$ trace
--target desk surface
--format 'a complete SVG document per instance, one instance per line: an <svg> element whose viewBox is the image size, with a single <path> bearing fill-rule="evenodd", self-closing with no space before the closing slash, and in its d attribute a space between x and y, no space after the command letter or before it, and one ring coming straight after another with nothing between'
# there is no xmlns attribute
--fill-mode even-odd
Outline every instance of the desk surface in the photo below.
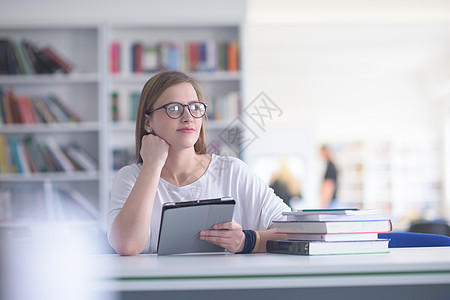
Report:
<svg viewBox="0 0 450 300"><path fill-rule="evenodd" d="M96 259L101 271L99 283L102 289L126 291L135 290L194 290L198 289L273 288L323 287L346 286L450 284L450 247L432 247L428 248L390 248L391 253L385 254L340 255L324 256L303 256L272 254L254 254L248 255L226 254L178 255L165 256L145 255L130 257L121 257L117 255L99 255Z"/></svg>

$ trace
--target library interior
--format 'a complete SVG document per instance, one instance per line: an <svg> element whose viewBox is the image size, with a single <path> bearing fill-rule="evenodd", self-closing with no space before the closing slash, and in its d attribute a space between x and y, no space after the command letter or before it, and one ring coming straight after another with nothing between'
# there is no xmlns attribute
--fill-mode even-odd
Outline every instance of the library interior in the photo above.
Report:
<svg viewBox="0 0 450 300"><path fill-rule="evenodd" d="M450 293L450 247L450 190L450 1L388 0L309 1L305 0L157 1L107 1L5 0L0 15L0 299L143 299L150 295L167 299L214 298L260 296L264 299L282 295L342 299L358 299L362 292L370 299L401 299L408 295L415 299L446 299ZM108 242L108 217L112 188L118 170L137 162L136 139L140 97L145 83L162 70L179 70L198 81L205 94L206 110L203 122L206 139L206 152L220 157L233 157L242 161L290 208L268 226L288 236L284 241L268 241L267 253L245 255L170 255L142 254L135 257L118 256ZM323 234L319 242L318 232L302 231L290 223L341 221L354 222L383 221L383 229L338 231L344 235ZM447 237L442 247L394 247L394 235L381 235L409 233ZM350 248L336 249L346 236L355 248L352 253L377 253L360 255L326 255L348 253ZM313 257L313 245L325 245L323 256ZM361 250L370 241L379 244L380 249ZM284 255L279 253L298 252L301 243L302 255ZM314 215L318 209L334 214ZM188 112L194 117L194 107L186 105Z"/></svg>

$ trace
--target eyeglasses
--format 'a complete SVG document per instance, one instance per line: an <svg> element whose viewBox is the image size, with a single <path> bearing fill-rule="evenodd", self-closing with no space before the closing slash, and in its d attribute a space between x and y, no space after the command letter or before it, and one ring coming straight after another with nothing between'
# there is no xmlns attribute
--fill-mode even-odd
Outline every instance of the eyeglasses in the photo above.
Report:
<svg viewBox="0 0 450 300"><path fill-rule="evenodd" d="M189 112L193 118L200 118L204 116L206 112L207 105L205 103L199 102L192 102L188 104L183 104L176 102L172 102L161 106L146 113L146 114L150 114L156 111L161 109L165 109L166 113L169 117L173 119L177 119L181 117L183 115L184 111L184 107L187 107Z"/></svg>

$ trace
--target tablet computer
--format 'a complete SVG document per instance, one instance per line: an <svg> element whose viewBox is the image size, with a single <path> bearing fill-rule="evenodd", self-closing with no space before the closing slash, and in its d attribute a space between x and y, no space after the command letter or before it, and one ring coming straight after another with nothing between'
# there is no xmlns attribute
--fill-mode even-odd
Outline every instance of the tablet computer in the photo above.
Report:
<svg viewBox="0 0 450 300"><path fill-rule="evenodd" d="M225 249L217 245L199 239L200 231L204 230L213 229L214 224L232 221L235 202L230 196L225 198L220 198L180 202L170 202L163 205L162 210L157 252L158 255L207 252L223 252Z"/></svg>

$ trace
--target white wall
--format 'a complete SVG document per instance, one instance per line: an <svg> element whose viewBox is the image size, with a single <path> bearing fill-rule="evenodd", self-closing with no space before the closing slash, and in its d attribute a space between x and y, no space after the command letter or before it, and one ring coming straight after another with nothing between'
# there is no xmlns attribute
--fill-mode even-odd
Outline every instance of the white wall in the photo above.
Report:
<svg viewBox="0 0 450 300"><path fill-rule="evenodd" d="M175 0L129 0L125 1L113 0L40 0L36 1L30 0L2 0L0 12L0 21L42 21L46 22L61 21L74 21L78 22L97 21L146 21L150 22L155 21L172 22L176 20L188 20L195 19L199 22L206 20L242 20L245 13L245 2L240 0L220 1L194 0L185 1Z"/></svg>
<svg viewBox="0 0 450 300"><path fill-rule="evenodd" d="M443 131L443 120L437 117L440 104L433 98L431 89L424 77L437 62L447 62L440 65L439 71L450 68L450 5L446 5L444 11L436 7L435 14L440 17L446 12L448 17L445 23L422 21L418 9L409 20L385 23L384 19L390 15L387 9L384 16L381 9L387 2L380 1L377 20L371 12L372 21L353 19L351 13L346 20L342 15L353 10L360 11L359 19L364 15L363 6L349 8L347 12L340 6L325 22L319 14L318 6L300 4L307 1L284 1L277 7L268 5L274 1L249 1L248 50L248 91L250 97L264 91L285 110L285 115L276 121L286 123L305 122L314 128L318 141L326 141L337 139L356 139L370 135L383 136L420 130ZM425 15L430 16L433 11L427 11L424 4ZM366 8L374 11L374 5Z"/></svg>

